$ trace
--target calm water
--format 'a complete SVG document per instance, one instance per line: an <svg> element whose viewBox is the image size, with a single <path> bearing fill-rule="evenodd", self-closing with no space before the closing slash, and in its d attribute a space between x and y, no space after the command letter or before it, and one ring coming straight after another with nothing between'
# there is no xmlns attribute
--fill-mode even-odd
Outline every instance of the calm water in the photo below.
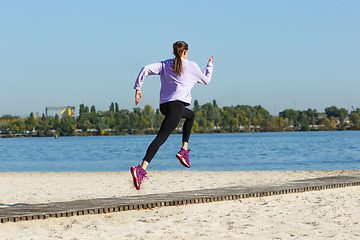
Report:
<svg viewBox="0 0 360 240"><path fill-rule="evenodd" d="M340 131L336 132L300 132L278 133L200 134L192 134L189 145L192 149L190 154L191 170L204 171L212 171L297 170L323 170L360 169L360 131ZM142 136L65 137L53 138L16 138L10 139L0 138L0 172L6 172L10 171L17 172L47 172L76 171L80 172L117 171L128 171L130 167L140 163L150 142L154 139L155 135L146 135ZM186 170L174 156L180 149L181 135L171 135L166 143L162 146L147 170Z"/></svg>

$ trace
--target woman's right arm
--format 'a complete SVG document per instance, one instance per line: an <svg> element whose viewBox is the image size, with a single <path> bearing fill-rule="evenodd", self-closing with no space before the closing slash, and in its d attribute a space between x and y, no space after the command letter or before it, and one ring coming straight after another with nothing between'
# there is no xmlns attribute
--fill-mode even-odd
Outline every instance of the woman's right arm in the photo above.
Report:
<svg viewBox="0 0 360 240"><path fill-rule="evenodd" d="M201 83L207 85L210 81L212 76L213 66L213 57L211 57L208 61L207 66L204 71L205 72L201 72L201 71L197 64L195 63L197 69L197 79L198 77L197 83Z"/></svg>

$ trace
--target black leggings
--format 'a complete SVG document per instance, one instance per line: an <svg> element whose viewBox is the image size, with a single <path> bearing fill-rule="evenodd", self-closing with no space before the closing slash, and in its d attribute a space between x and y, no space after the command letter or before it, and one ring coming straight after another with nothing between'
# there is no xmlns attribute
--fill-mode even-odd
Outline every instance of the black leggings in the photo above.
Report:
<svg viewBox="0 0 360 240"><path fill-rule="evenodd" d="M160 105L160 111L165 117L163 121L157 136L149 146L147 150L146 154L143 160L144 160L150 163L160 147L167 139L170 135L176 128L180 122L181 118L186 118L183 128L183 135L182 142L188 142L190 135L195 116L194 112L192 110L185 108L185 103L181 101L174 101L172 102L167 102Z"/></svg>

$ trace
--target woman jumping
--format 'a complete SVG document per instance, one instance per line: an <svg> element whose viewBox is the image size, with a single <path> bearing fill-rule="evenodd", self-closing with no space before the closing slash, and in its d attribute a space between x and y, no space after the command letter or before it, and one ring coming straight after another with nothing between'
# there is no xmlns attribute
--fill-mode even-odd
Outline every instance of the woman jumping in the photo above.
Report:
<svg viewBox="0 0 360 240"><path fill-rule="evenodd" d="M135 97L135 104L138 104L142 96L141 89L144 79L150 75L160 75L161 82L160 99L160 111L165 116L157 136L149 146L141 166L131 167L131 171L136 189L140 191L140 185L144 177L147 178L145 170L157 152L160 147L177 127L182 117L186 119L183 127L182 148L176 155L182 165L190 169L189 151L187 148L190 135L195 116L193 111L185 107L190 105L191 101L191 90L195 83L201 83L207 85L211 79L213 67L213 57L210 58L203 73L196 63L191 61L187 60L188 50L188 44L183 41L179 41L173 44L173 51L175 58L148 65L141 70L136 80L134 88L136 90Z"/></svg>

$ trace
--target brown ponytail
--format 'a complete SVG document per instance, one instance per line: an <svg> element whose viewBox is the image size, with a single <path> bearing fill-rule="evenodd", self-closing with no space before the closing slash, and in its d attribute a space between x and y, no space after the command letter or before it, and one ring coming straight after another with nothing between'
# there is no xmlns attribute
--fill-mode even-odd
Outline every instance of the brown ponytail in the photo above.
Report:
<svg viewBox="0 0 360 240"><path fill-rule="evenodd" d="M173 70L177 73L178 76L182 76L181 75L183 71L182 61L181 57L184 50L188 50L188 44L183 41L178 41L173 44L173 52L175 56L175 58L174 62L172 66Z"/></svg>

